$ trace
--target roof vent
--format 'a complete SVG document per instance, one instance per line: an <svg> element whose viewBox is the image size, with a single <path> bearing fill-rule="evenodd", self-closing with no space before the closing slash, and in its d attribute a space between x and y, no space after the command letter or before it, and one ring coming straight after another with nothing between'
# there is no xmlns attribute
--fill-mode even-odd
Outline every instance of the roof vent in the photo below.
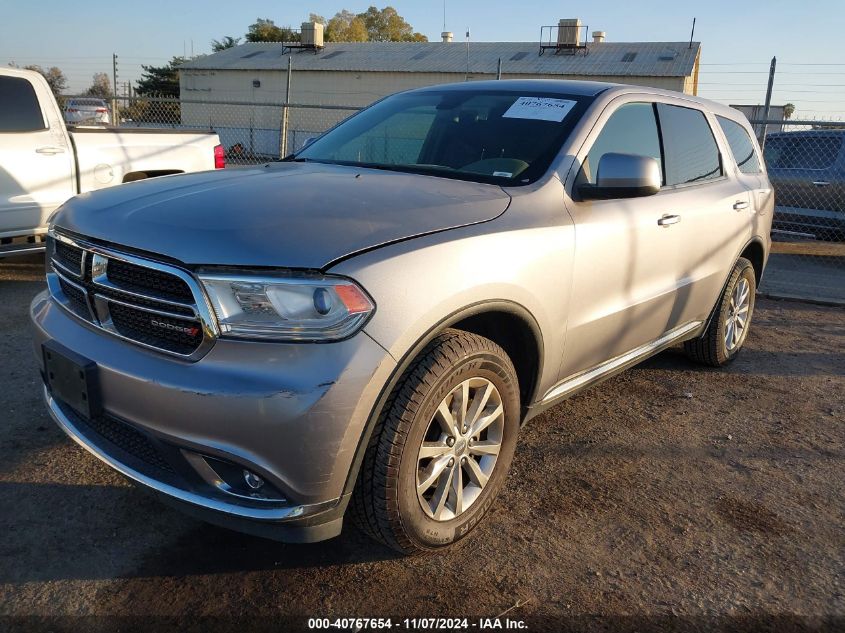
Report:
<svg viewBox="0 0 845 633"><path fill-rule="evenodd" d="M443 43L449 43L453 41L453 33L448 31L443 31L441 34L441 38Z"/></svg>
<svg viewBox="0 0 845 633"><path fill-rule="evenodd" d="M621 60L623 62L633 62L638 54L635 52L628 52L623 55L623 56Z"/></svg>
<svg viewBox="0 0 845 633"><path fill-rule="evenodd" d="M606 33L603 31L595 31L592 33L593 43L599 43L604 42L604 41L606 37Z"/></svg>

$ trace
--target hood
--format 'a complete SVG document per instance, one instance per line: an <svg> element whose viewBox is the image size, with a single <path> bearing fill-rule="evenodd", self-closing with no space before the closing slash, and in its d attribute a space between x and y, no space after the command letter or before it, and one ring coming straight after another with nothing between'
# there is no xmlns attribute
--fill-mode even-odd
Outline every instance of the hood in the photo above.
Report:
<svg viewBox="0 0 845 633"><path fill-rule="evenodd" d="M336 259L394 241L493 219L505 211L511 198L498 186L428 176L323 164L283 162L260 166L164 177L127 184L77 196L66 203L53 218L56 226L85 236L169 257L191 265L206 264L311 268L324 268Z"/></svg>

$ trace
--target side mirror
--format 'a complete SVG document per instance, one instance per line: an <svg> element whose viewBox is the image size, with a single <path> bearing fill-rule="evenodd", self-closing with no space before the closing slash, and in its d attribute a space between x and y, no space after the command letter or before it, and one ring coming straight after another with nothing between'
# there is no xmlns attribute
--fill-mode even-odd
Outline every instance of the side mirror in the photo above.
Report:
<svg viewBox="0 0 845 633"><path fill-rule="evenodd" d="M658 161L651 157L630 154L616 153L605 153L599 160L596 178L596 184L584 184L578 187L578 194L584 199L608 199L642 197L656 194L660 189L662 177Z"/></svg>

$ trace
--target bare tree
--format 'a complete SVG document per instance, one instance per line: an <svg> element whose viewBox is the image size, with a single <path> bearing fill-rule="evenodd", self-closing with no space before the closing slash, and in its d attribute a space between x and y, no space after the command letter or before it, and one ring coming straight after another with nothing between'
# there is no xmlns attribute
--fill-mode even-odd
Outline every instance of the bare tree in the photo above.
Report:
<svg viewBox="0 0 845 633"><path fill-rule="evenodd" d="M92 83L85 93L85 95L105 99L110 99L113 95L111 83L109 76L105 73L100 72L93 75Z"/></svg>
<svg viewBox="0 0 845 633"><path fill-rule="evenodd" d="M47 81L54 96L58 99L67 88L67 79L63 72L57 67L53 66L48 69L44 69L39 65L28 65L23 68L39 72Z"/></svg>

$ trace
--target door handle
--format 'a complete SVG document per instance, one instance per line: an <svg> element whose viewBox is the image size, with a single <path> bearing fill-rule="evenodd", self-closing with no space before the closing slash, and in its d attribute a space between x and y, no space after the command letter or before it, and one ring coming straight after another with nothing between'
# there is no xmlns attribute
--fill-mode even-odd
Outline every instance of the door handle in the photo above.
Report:
<svg viewBox="0 0 845 633"><path fill-rule="evenodd" d="M40 154L51 155L59 154L65 152L65 148L50 146L36 148L35 152Z"/></svg>
<svg viewBox="0 0 845 633"><path fill-rule="evenodd" d="M738 211L749 208L749 203L745 201L738 201L733 204L733 209Z"/></svg>
<svg viewBox="0 0 845 633"><path fill-rule="evenodd" d="M830 185L830 182L826 181L812 181L812 185L819 187L825 187Z"/></svg>
<svg viewBox="0 0 845 633"><path fill-rule="evenodd" d="M661 217L656 223L660 226L668 227L670 225L678 223L681 221L681 216L677 215L672 215L666 214Z"/></svg>

